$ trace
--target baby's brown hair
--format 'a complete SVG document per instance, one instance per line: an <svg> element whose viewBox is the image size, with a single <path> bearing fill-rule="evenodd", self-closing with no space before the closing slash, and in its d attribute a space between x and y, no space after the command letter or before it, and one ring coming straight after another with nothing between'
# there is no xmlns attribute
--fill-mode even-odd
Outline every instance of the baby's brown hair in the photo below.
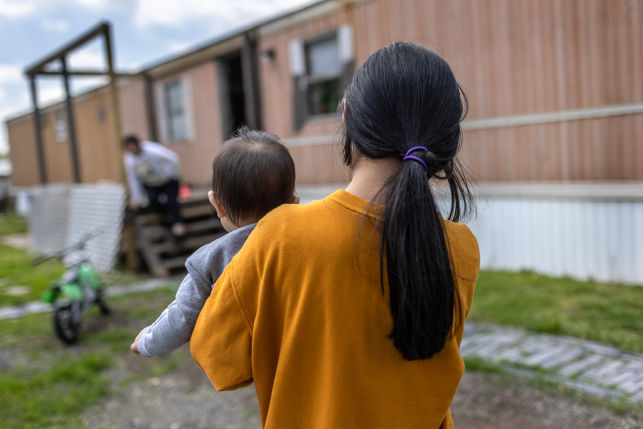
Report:
<svg viewBox="0 0 643 429"><path fill-rule="evenodd" d="M212 190L217 194L228 214L230 221L237 226L240 221L258 220L280 205L292 202L295 186L295 167L294 162L287 148L276 135L243 126L225 143L213 161Z"/></svg>

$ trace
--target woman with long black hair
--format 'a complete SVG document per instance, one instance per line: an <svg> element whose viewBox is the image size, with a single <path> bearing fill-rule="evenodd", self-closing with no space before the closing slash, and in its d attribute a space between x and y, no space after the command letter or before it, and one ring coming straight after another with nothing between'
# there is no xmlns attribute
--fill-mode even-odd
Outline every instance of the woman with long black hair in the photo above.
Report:
<svg viewBox="0 0 643 429"><path fill-rule="evenodd" d="M320 201L301 206L284 205L264 217L213 288L213 292L202 311L191 339L191 353L219 391L241 388L255 381L264 428L424 428L453 427L449 407L465 367L458 350L479 270L479 253L476 239L466 226L457 222L468 207L470 196L455 159L461 144L461 123L466 111L466 101L448 64L436 53L413 43L396 43L374 53L357 71L340 104L344 125L344 159L351 176L350 186ZM448 221L441 217L434 191L440 180L448 183L452 202Z"/></svg>

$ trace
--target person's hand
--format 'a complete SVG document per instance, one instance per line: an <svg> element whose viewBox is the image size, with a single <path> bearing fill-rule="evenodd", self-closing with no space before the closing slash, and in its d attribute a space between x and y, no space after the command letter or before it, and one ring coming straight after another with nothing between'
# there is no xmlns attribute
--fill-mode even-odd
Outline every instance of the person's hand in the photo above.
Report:
<svg viewBox="0 0 643 429"><path fill-rule="evenodd" d="M133 353L137 355L140 355L140 352L138 348L138 342L141 335L146 328L144 328L144 329L140 331L130 348Z"/></svg>
<svg viewBox="0 0 643 429"><path fill-rule="evenodd" d="M138 211L140 207L138 203L132 202L129 204L129 208L133 211Z"/></svg>

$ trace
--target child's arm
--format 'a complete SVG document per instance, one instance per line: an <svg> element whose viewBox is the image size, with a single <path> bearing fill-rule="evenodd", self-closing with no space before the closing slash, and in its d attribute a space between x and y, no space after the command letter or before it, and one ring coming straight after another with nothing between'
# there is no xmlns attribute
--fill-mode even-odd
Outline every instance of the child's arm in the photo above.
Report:
<svg viewBox="0 0 643 429"><path fill-rule="evenodd" d="M183 281L177 293L176 298L170 305L152 325L141 332L130 348L136 354L141 354L146 357L165 356L189 341L200 313L211 293L213 286L228 264L241 248L256 225L252 224L241 228L200 248L186 262L186 267L189 273Z"/></svg>
<svg viewBox="0 0 643 429"><path fill-rule="evenodd" d="M158 357L165 356L177 349L189 341L200 312L211 293L211 286L202 278L194 280L189 273L184 279L180 286L175 299L153 324L142 331L137 338L132 346L132 351L137 354L137 350L144 357Z"/></svg>

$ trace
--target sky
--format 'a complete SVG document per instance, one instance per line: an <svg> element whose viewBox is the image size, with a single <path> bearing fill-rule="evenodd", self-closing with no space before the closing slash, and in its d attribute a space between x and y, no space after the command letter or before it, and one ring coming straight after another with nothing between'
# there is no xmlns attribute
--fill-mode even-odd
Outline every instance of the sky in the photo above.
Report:
<svg viewBox="0 0 643 429"><path fill-rule="evenodd" d="M313 3L315 0L0 0L0 144L0 155L8 153L9 149L4 120L32 110L27 80L23 77L25 69L104 20L111 21L116 70L123 72L134 72L158 61L188 50L218 36L267 18ZM69 55L68 69L99 69L106 65L99 41ZM63 96L63 85L61 77L38 77L38 94L40 107L61 100ZM84 77L71 79L72 94L97 86L105 82L102 77Z"/></svg>

